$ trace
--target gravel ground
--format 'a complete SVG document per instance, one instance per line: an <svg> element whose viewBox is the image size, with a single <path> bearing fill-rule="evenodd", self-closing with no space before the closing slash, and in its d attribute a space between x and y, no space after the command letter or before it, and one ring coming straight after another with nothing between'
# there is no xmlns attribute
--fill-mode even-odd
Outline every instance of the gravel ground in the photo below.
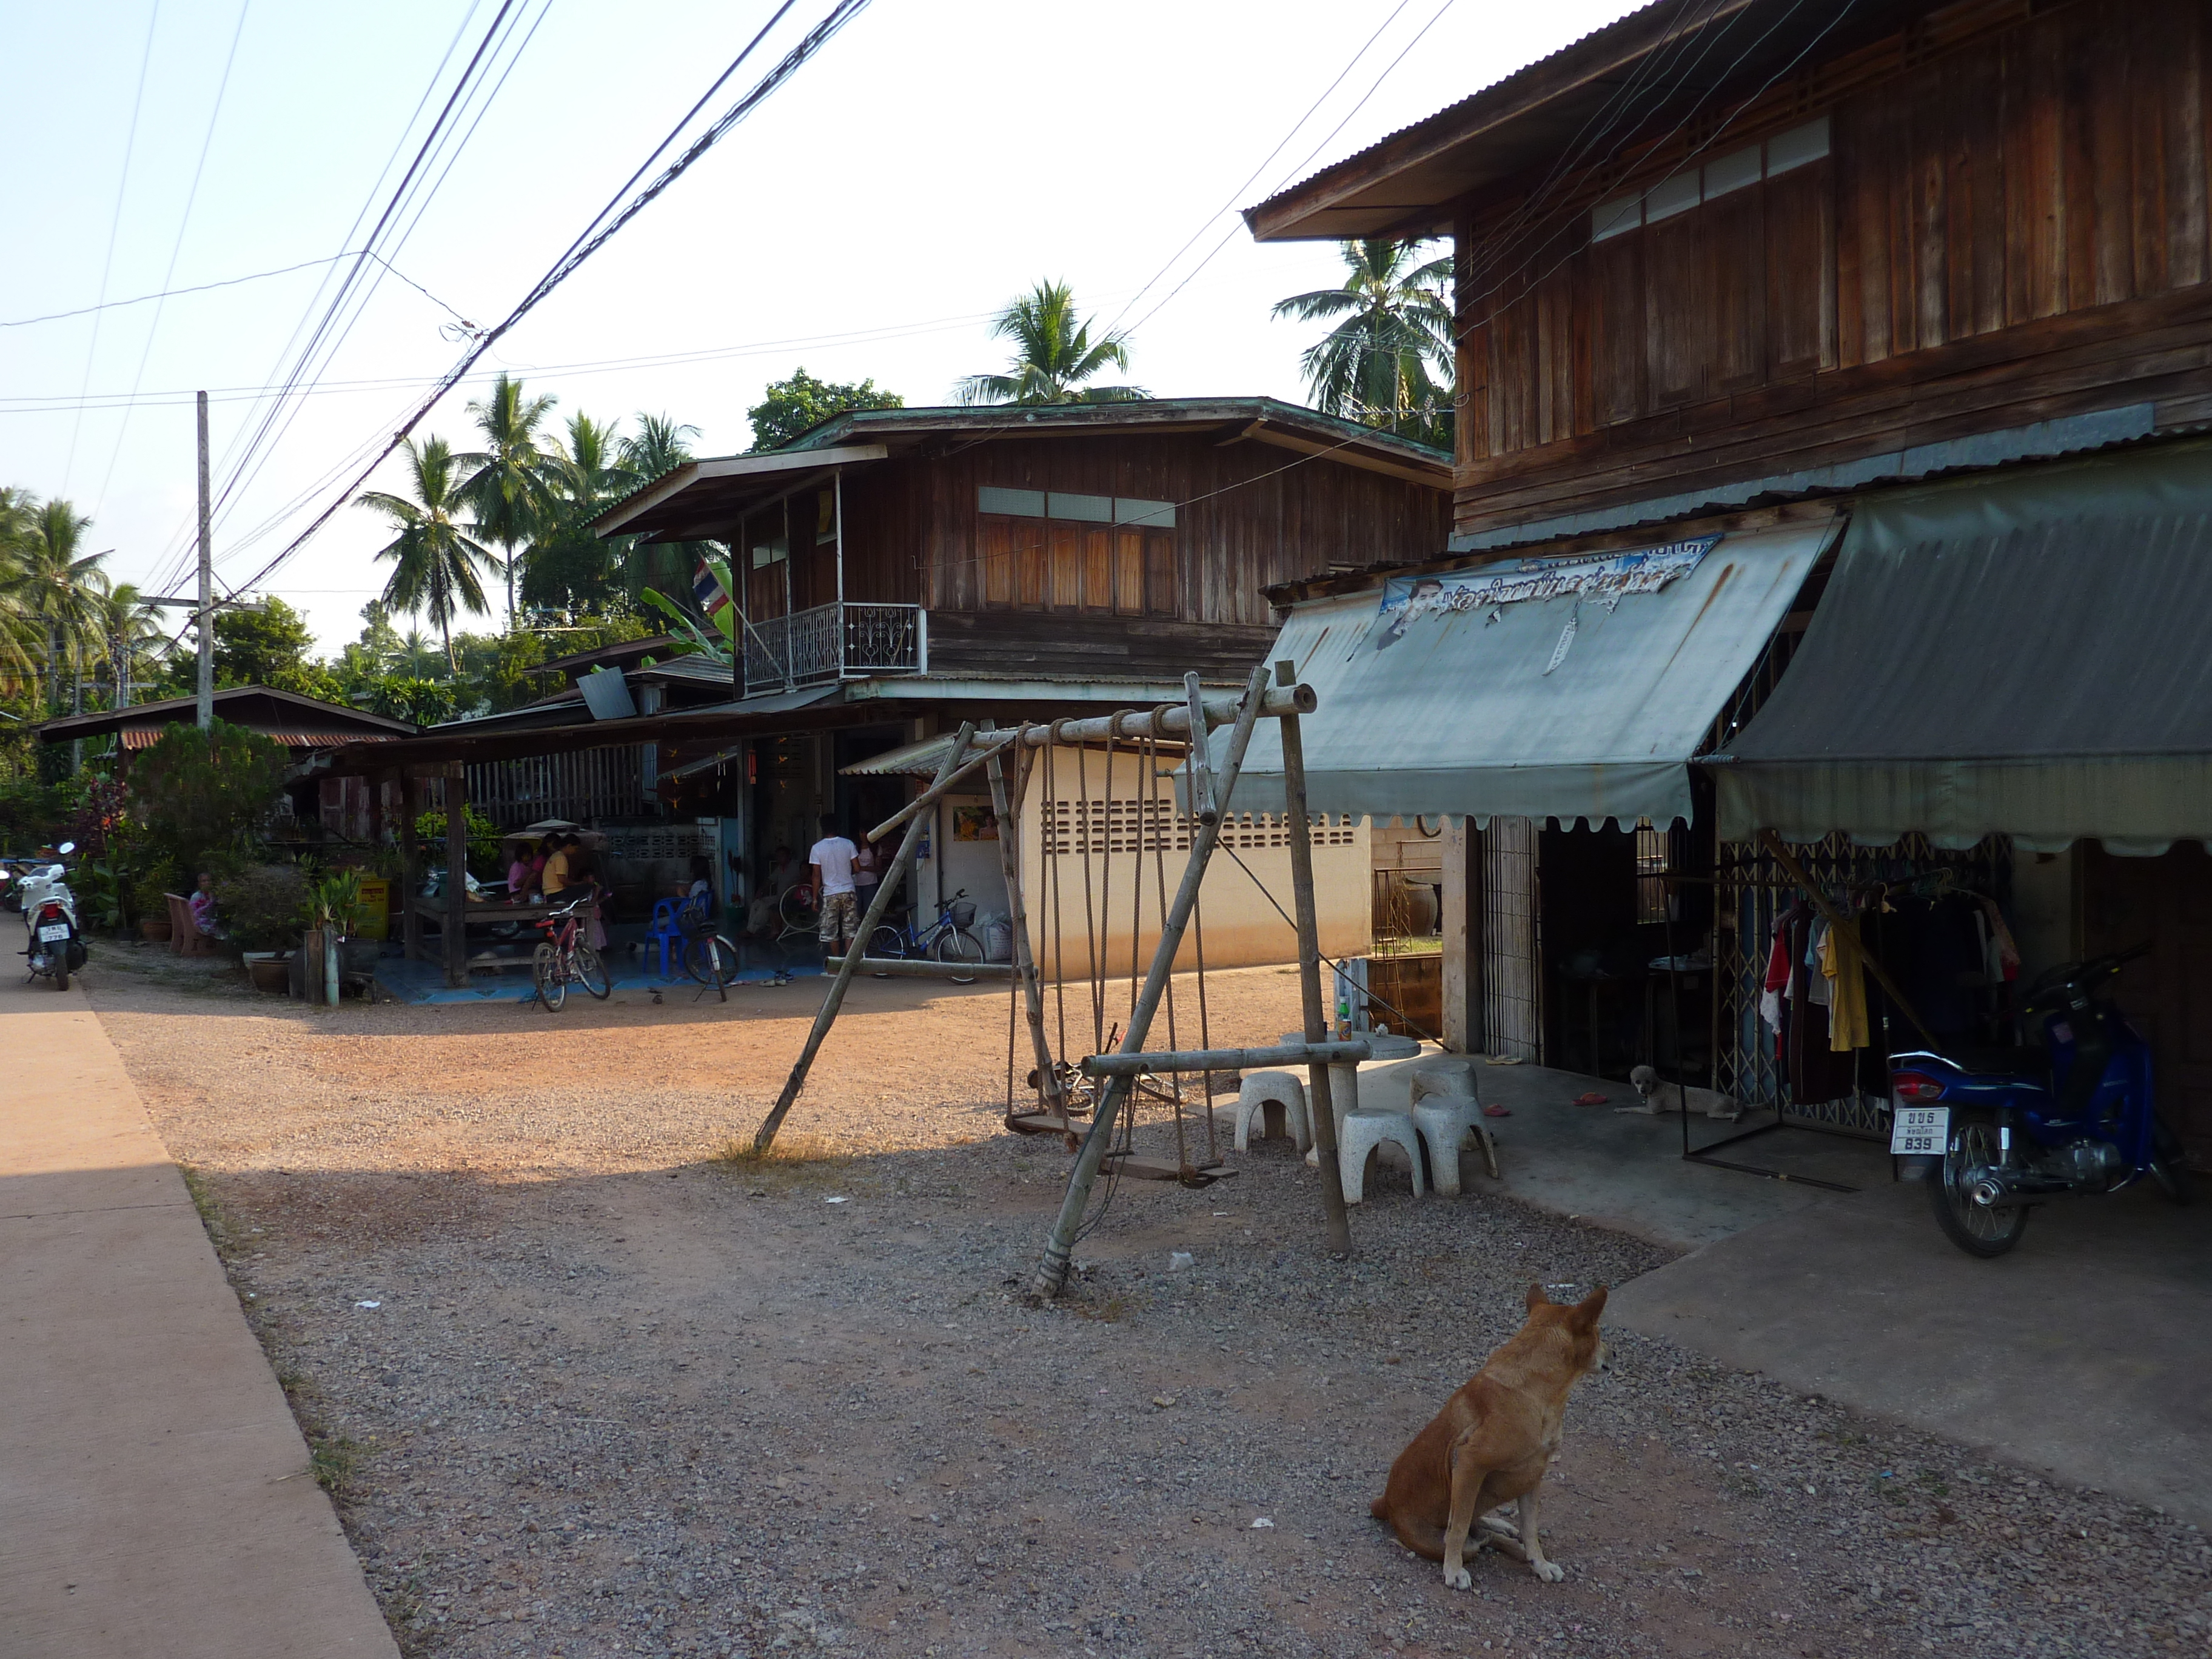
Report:
<svg viewBox="0 0 2212 1659"><path fill-rule="evenodd" d="M719 1156L770 1101L811 1017L818 981L705 1004L628 997L605 1006L298 1009L155 954L104 949L84 981L172 1150L191 1169L234 1285L295 1405L378 1596L410 1655L757 1654L817 1650L888 1655L2148 1654L2208 1650L2212 1553L2196 1529L1717 1368L1666 1343L1613 1332L1613 1369L1577 1389L1545 1505L1547 1548L1570 1574L1553 1587L1492 1554L1477 1559L1473 1594L1453 1594L1366 1513L1395 1451L1519 1322L1524 1286L1619 1283L1665 1259L1654 1247L1503 1200L1414 1203L1401 1175L1353 1214L1358 1260L1336 1265L1321 1253L1317 1179L1279 1141L1233 1160L1242 1173L1203 1192L1129 1182L1079 1250L1080 1283L1045 1309L1018 1297L1066 1176L1059 1145L1001 1133L1006 997L906 981L862 982L786 1133L804 1159L750 1166ZM1264 1041L1296 1022L1294 980L1272 969L1212 976L1213 1040Z"/></svg>

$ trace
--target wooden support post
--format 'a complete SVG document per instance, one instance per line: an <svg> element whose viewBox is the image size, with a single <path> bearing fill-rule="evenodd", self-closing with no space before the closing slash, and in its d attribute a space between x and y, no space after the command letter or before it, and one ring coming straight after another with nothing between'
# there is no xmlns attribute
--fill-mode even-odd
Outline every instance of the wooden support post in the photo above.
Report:
<svg viewBox="0 0 2212 1659"><path fill-rule="evenodd" d="M1471 1054L1485 1048L1480 970L1481 840L1472 817L1462 817L1455 823L1448 818L1442 840L1443 877L1440 928L1442 938L1441 982L1443 1043L1449 1051Z"/></svg>
<svg viewBox="0 0 2212 1659"><path fill-rule="evenodd" d="M1328 1036L1322 983L1316 895L1299 717L1292 713L1280 721L1286 822L1288 827L1305 1039L1309 1045L1323 1042ZM1322 1181L1323 1202L1330 1253L1340 1258L1350 1255L1352 1248L1337 1140L1329 1067L1317 1061L1309 1066L1310 1117ZM1287 686L1296 682L1296 664L1285 659L1275 664L1278 684ZM1357 1109L1357 1099L1347 1103L1347 1109Z"/></svg>
<svg viewBox="0 0 2212 1659"><path fill-rule="evenodd" d="M447 830L446 899L443 943L446 983L451 988L462 988L467 982L468 951L465 921L467 896L467 838L465 772L462 762L453 761L446 764L444 780Z"/></svg>
<svg viewBox="0 0 2212 1659"><path fill-rule="evenodd" d="M893 864L883 875L867 911L860 922L854 947L846 951L799 1055L775 1104L756 1134L755 1152L763 1153L771 1146L781 1125L802 1089L811 1065L836 1018L850 983L862 961L866 942L890 908L890 902L910 871L929 817L911 818ZM940 784L958 769L975 731L972 723L963 722L935 780Z"/></svg>
<svg viewBox="0 0 2212 1659"><path fill-rule="evenodd" d="M1063 1128L1073 1128L1067 1120L1066 1091L1057 1074L1046 1032L1041 981L1030 945L1024 880L1019 859L1028 756L1016 750L1018 758L1015 784L1010 791L1003 762L1006 748L994 749L988 758L988 774L994 811L998 823L1000 855L1008 896L1012 936L1011 952L1014 978L1019 982L1038 1079L1037 1092L1042 1110L1058 1116ZM1020 1130L1009 1115L1007 1127Z"/></svg>
<svg viewBox="0 0 2212 1659"><path fill-rule="evenodd" d="M401 866L403 956L408 961L420 960L422 951L422 920L415 906L423 877L416 825L422 809L421 781L411 769L402 769L402 819L399 839Z"/></svg>
<svg viewBox="0 0 2212 1659"><path fill-rule="evenodd" d="M1133 1084L1128 1078L1109 1079L1080 1148L1047 1249L1033 1276L1030 1289L1040 1297L1055 1297L1064 1286L1076 1238L1094 1182L1111 1139L1113 1122ZM1177 892L1165 918L1148 973L1134 1004L1119 1053L1141 1053L1151 1020L1163 995L1220 830L1218 817L1213 823L1200 823L1193 837L1190 855ZM1255 669L1238 709L1228 755L1218 778L1217 799L1226 812L1250 737L1267 694L1266 669Z"/></svg>

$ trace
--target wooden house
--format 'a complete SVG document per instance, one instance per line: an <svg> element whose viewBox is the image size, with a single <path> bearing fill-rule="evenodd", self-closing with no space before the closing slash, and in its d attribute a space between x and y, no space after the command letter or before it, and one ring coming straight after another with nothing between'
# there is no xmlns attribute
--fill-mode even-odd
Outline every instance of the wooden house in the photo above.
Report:
<svg viewBox="0 0 2212 1659"><path fill-rule="evenodd" d="M1332 574L1274 591L1292 613L1284 637L1349 664L1334 708L1370 718L1340 742L1368 749L1315 804L1466 815L1446 857L1447 1018L1459 1041L1619 1073L1631 1059L1673 1060L1747 1098L1876 1130L1887 1099L1879 1055L1823 1084L1794 1072L1755 1013L1777 902L1793 884L1767 848L1771 832L1835 887L1948 867L2012 915L2030 970L2100 945L2100 917L2126 909L2157 943L2124 994L2156 1030L2162 1089L2200 1157L2212 1152L2212 1074L2183 1038L2212 1020L2212 983L2188 919L2212 908L2211 685L2172 618L2198 611L2212 538L2212 475L2191 435L2212 418L2212 215L2208 200L2212 14L2191 0L1863 0L1850 7L1722 0L1695 9L1652 4L1248 210L1261 240L1450 236L1456 267L1457 429L1451 559L1399 570L1477 597L1520 581L1486 631L1448 608L1397 626L1407 648L1360 658L1326 617L1419 615L1375 573ZM1468 657L1466 724L1518 721L1544 753L1407 745L1395 791L1369 775L1382 668L1444 651ZM1605 978L1642 972L1671 922L1678 955L1715 951L1704 994L1674 1026L1608 1003ZM1437 726L1412 685L1398 689L1409 731ZM1980 1036L1996 1036L2002 987L1983 986ZM2116 701L2108 689L2120 678L2166 688L2159 699ZM1673 560L1639 590L1621 572L1647 555ZM1668 770L1608 796L1627 761ZM1635 641L1671 643L1644 672L1622 655ZM1579 724L1530 719L1581 697Z"/></svg>

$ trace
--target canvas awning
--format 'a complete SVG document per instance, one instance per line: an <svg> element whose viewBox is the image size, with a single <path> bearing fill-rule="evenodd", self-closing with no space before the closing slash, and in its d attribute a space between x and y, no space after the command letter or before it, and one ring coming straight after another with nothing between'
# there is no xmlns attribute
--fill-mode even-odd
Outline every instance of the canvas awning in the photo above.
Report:
<svg viewBox="0 0 2212 1659"><path fill-rule="evenodd" d="M1702 745L1723 704L1765 649L1833 532L1831 519L1630 551L1506 561L1439 577L1395 578L1384 590L1316 601L1294 610L1270 657L1291 659L1320 701L1302 729L1310 810L1384 819L1425 815L1516 816L1632 826L1692 817L1687 761ZM1280 734L1263 721L1254 735L1237 802L1249 810L1280 806Z"/></svg>
<svg viewBox="0 0 2212 1659"><path fill-rule="evenodd" d="M2212 838L2212 659L2201 637L2212 605L2212 447L2195 446L1896 494L1861 507L1798 653L1763 708L1715 761L1720 834L1738 840L1768 828L1796 842L1844 830L1862 844L1887 845L1915 830L1943 848L1962 848L2002 832L2023 850L2056 852L2077 839L2099 838L2111 852L2154 856L2177 840Z"/></svg>

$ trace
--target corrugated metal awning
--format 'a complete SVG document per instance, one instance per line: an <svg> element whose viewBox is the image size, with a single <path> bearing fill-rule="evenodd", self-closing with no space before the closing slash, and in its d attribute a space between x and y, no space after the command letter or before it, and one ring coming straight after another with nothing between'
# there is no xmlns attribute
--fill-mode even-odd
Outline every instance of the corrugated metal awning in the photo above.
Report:
<svg viewBox="0 0 2212 1659"><path fill-rule="evenodd" d="M2027 477L1898 493L1861 507L1800 650L1764 708L1715 763L1721 835L1740 840L1768 828L1796 842L1844 830L1863 844L1887 845L1910 831L1954 848L2003 832L2024 850L2055 852L2080 838L2099 838L2111 852L2154 856L2178 840L2212 839L2212 659L2201 637L2212 605L2212 449L2197 447L2063 468Z"/></svg>
<svg viewBox="0 0 2212 1659"><path fill-rule="evenodd" d="M1595 561L1634 568L1622 555L1510 561L1465 574L1513 586L1490 588L1504 598L1409 617L1383 611L1374 591L1298 607L1286 623L1270 659L1291 658L1319 696L1318 711L1302 723L1310 805L1315 811L1401 818L1437 813L1633 823L1690 819L1692 811L1687 767L1724 703L1765 648L1833 532L1832 519L1784 528L1725 536L1691 562L1685 550L1650 550L1653 568L1676 570L1655 591L1607 586ZM1263 721L1253 738L1237 798L1242 805L1281 802L1279 732Z"/></svg>
<svg viewBox="0 0 2212 1659"><path fill-rule="evenodd" d="M249 728L289 749L321 749L343 743L396 741L402 734L365 732L313 732L293 730ZM151 748L172 726L164 726L154 727L125 727L117 734L123 750L133 751Z"/></svg>
<svg viewBox="0 0 2212 1659"><path fill-rule="evenodd" d="M901 775L933 778L951 752L954 734L947 733L892 749L839 769L842 775L856 776Z"/></svg>

